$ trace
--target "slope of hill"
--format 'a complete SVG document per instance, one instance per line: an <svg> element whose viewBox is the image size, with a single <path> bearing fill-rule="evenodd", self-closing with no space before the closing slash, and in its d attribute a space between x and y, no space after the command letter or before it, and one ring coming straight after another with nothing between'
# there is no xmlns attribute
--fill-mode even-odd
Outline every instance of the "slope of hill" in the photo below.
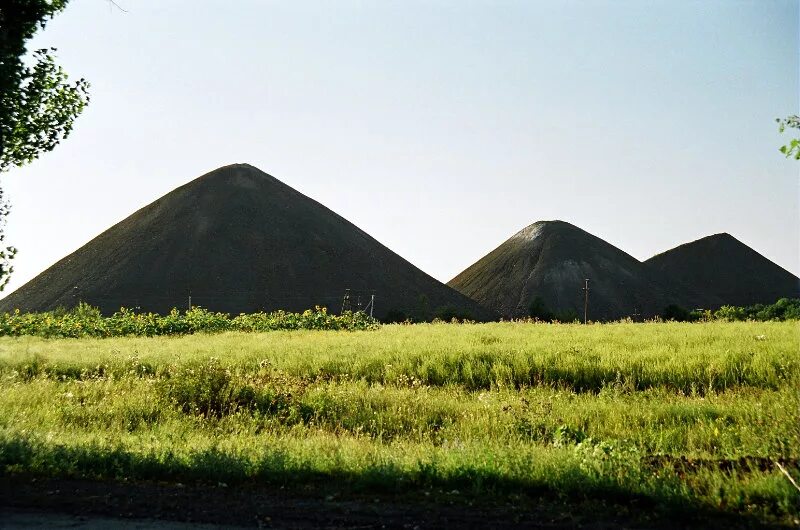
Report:
<svg viewBox="0 0 800 530"><path fill-rule="evenodd" d="M277 309L302 310L320 304L339 311L346 288L352 290L352 308L366 305L370 292L375 291L375 316L383 318L392 311L429 319L437 308L447 306L458 313L467 313L478 319L490 319L494 315L480 305L422 272L347 220L271 176L245 163L221 167L180 187L132 214L0 301L0 310L38 311L73 306L80 300L100 307L107 314L123 306L164 313L174 307L187 307L190 295L192 303L213 310L235 313Z"/></svg>
<svg viewBox="0 0 800 530"><path fill-rule="evenodd" d="M528 315L530 304L539 296L551 310L563 312L572 310L583 316L584 279L589 279L589 319L608 320L637 314L643 317L651 317L661 313L668 304L684 299L688 296L679 285L667 287L656 280L645 265L619 249L571 224L561 221L540 221L526 227L451 280L448 285L504 316L519 317Z"/></svg>
<svg viewBox="0 0 800 530"><path fill-rule="evenodd" d="M772 303L781 297L800 298L800 279L727 233L722 233L709 236L684 244L648 259L644 262L652 269L670 280L683 282L691 287L694 292L701 296L700 307L714 309L724 304L742 306L760 303Z"/></svg>

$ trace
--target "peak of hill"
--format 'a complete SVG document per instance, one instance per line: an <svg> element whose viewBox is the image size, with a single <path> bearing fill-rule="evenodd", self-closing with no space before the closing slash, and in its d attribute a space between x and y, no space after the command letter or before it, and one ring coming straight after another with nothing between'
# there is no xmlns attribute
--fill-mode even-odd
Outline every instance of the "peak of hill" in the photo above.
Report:
<svg viewBox="0 0 800 530"><path fill-rule="evenodd" d="M741 306L759 303L772 303L781 297L800 298L800 279L746 245L728 233L721 233L708 236L679 246L648 259L645 263L653 270L673 281L678 281L690 286L694 292L701 295L700 307L713 309L725 304Z"/></svg>
<svg viewBox="0 0 800 530"><path fill-rule="evenodd" d="M656 316L669 304L686 297L679 287L667 287L656 280L645 265L628 254L597 237L569 223L562 221L539 221L524 228L451 280L448 285L504 316L515 317L526 316L534 299L540 297L550 309L559 312L573 311L583 315L584 280L589 278L589 318L597 320L615 319L636 314L646 317Z"/></svg>
<svg viewBox="0 0 800 530"><path fill-rule="evenodd" d="M274 309L303 310L320 304L338 312L346 289L352 289L352 307L364 306L375 291L375 316L383 318L390 312L401 312L410 316L430 318L438 308L447 307L456 312L484 320L494 315L478 304L422 272L344 218L273 177L248 164L233 164L216 169L178 188L129 216L58 262L0 302L0 310L49 310L60 306L72 307L80 300L100 307L107 314L123 306L164 313L174 307L185 308L191 295L192 304L235 314Z"/></svg>

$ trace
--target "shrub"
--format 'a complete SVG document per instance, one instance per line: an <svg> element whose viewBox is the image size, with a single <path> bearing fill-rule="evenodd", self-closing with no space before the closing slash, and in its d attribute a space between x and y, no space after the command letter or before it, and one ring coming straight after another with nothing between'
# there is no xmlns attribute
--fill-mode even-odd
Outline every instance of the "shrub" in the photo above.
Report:
<svg viewBox="0 0 800 530"><path fill-rule="evenodd" d="M684 322L692 320L690 312L686 309L676 304L670 304L663 311L661 316L663 320L668 321L673 321Z"/></svg>
<svg viewBox="0 0 800 530"><path fill-rule="evenodd" d="M793 300L786 298L781 298L774 304L767 306L760 306L754 311L753 319L761 321L778 320L796 319L800 318L800 299Z"/></svg>
<svg viewBox="0 0 800 530"><path fill-rule="evenodd" d="M188 367L159 382L159 393L168 401L178 406L182 413L200 415L206 417L220 417L233 413L240 407L248 407L255 398L255 392L251 387L235 384L229 370L221 365L217 359L212 358L206 363Z"/></svg>
<svg viewBox="0 0 800 530"><path fill-rule="evenodd" d="M559 322L568 323L576 322L581 320L577 312L573 309L569 309L557 312L555 316L555 320Z"/></svg>
<svg viewBox="0 0 800 530"><path fill-rule="evenodd" d="M241 412L275 417L286 423L296 423L310 417L311 411L299 401L306 391L307 381L276 371L266 362L260 363L259 373L253 374L235 372L221 364L218 359L212 358L204 363L195 363L178 370L173 368L165 373L165 377L158 381L157 391L163 400L176 407L185 414L201 416L207 418L219 418Z"/></svg>
<svg viewBox="0 0 800 530"><path fill-rule="evenodd" d="M0 314L0 335L11 336L33 335L50 338L57 337L73 338L90 337L181 335L201 332L214 333L232 330L250 332L305 329L326 330L370 330L379 327L376 320L362 312L345 312L340 315L329 314L326 308L319 307L299 313L279 311L268 313L243 314L233 318L224 313L216 313L197 306L183 313L174 308L165 316L154 313L140 313L123 308L109 317L103 317L97 308L81 303L74 310L63 312L23 313L18 312Z"/></svg>
<svg viewBox="0 0 800 530"><path fill-rule="evenodd" d="M404 311L393 309L388 311L386 315L383 320L386 323L401 323L409 321L408 315Z"/></svg>
<svg viewBox="0 0 800 530"><path fill-rule="evenodd" d="M739 307L727 305L724 305L714 312L714 318L718 320L735 321L739 321L746 320L747 315L743 307Z"/></svg>
<svg viewBox="0 0 800 530"><path fill-rule="evenodd" d="M439 306L434 313L434 319L446 322L459 321L470 321L472 317L471 313L466 310L461 310L451 305Z"/></svg>
<svg viewBox="0 0 800 530"><path fill-rule="evenodd" d="M555 317L552 311L549 310L544 301L540 296L536 296L531 303L529 307L529 314L532 318L543 321L548 322L552 321Z"/></svg>
<svg viewBox="0 0 800 530"><path fill-rule="evenodd" d="M800 320L800 299L781 298L771 305L756 304L751 306L740 307L727 305L721 307L713 313L713 317L718 320L737 321L751 320L760 321L769 321Z"/></svg>

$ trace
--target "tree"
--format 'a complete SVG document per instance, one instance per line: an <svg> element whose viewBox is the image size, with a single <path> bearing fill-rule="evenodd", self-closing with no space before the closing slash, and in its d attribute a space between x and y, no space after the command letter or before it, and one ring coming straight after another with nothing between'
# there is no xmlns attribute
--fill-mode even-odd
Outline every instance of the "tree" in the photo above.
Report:
<svg viewBox="0 0 800 530"><path fill-rule="evenodd" d="M691 321L691 316L690 312L686 309L676 304L670 304L663 311L661 316L663 320L667 321L674 320L672 321L682 322Z"/></svg>
<svg viewBox="0 0 800 530"><path fill-rule="evenodd" d="M532 318L543 321L548 322L552 321L555 317L555 316L546 305L542 297L536 296L529 306L529 314Z"/></svg>
<svg viewBox="0 0 800 530"><path fill-rule="evenodd" d="M70 85L67 75L54 59L55 48L35 50L28 65L25 60L27 41L55 15L66 7L68 0L4 0L0 6L0 173L32 162L42 153L50 151L71 132L74 121L89 102L87 81L83 78ZM8 214L8 202L2 202L2 189L0 189L0 291L8 283L12 269L10 262L16 252L15 247L3 246L2 222Z"/></svg>
<svg viewBox="0 0 800 530"><path fill-rule="evenodd" d="M781 146L780 151L788 158L793 158L796 160L800 160L800 138L792 138L787 145ZM779 132L782 133L788 128L796 129L800 130L800 116L792 115L784 119L777 119L776 121L779 125Z"/></svg>

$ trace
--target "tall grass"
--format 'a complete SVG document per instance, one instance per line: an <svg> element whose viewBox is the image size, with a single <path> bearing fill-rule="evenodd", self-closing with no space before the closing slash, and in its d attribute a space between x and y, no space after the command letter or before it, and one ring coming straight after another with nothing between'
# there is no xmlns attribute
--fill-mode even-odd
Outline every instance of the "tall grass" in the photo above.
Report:
<svg viewBox="0 0 800 530"><path fill-rule="evenodd" d="M267 334L228 334L197 336L55 341L32 337L0 338L0 371L14 371L58 378L80 378L82 372L109 371L118 376L128 372L130 362L141 362L149 370L162 370L177 363L202 362L216 356L225 367L255 372L262 361L292 376L330 380L363 380L372 384L394 384L413 379L426 386L456 385L469 390L539 386L595 393L610 386L636 391L662 387L685 394L702 394L742 386L776 390L796 380L800 365L800 327L796 323L746 322L740 323L566 325L499 323L476 325L427 324L383 326L378 332L331 333L316 331L299 333L279 331Z"/></svg>
<svg viewBox="0 0 800 530"><path fill-rule="evenodd" d="M97 339L0 338L0 468L1 472L109 478L195 479L234 482L245 480L386 491L457 489L464 495L548 494L593 496L615 500L646 497L657 506L759 514L760 518L791 521L800 496L772 463L778 460L796 476L800 475L800 363L798 327L793 323L614 324L593 326L503 323L476 325L393 325L369 332L338 333L311 331Z"/></svg>

